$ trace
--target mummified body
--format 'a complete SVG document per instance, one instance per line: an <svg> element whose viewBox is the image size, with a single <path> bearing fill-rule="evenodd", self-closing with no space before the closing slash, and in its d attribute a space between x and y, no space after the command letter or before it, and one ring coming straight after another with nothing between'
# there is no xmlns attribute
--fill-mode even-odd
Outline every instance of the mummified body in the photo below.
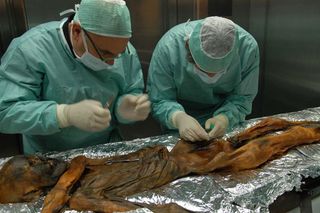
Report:
<svg viewBox="0 0 320 213"><path fill-rule="evenodd" d="M132 210L144 206L155 212L183 212L184 210L173 204L164 206L156 206L132 203L122 199L126 196L161 186L178 178L191 174L203 174L215 171L236 171L255 168L269 160L282 154L289 149L298 145L320 141L320 128L317 123L307 122L291 122L274 118L268 118L239 134L226 140L217 140L206 142L191 143L180 140L170 153L164 146L149 147L127 155L118 156L101 159L90 159L80 156L73 159L68 168L61 176L59 180L46 197L42 212L57 212L65 206L78 210L89 210L102 212L125 211ZM0 203L30 201L30 190L22 190L18 192L10 190L8 186L17 185L22 188L28 188L28 181L37 183L37 180L31 180L27 176L22 185L12 174L8 173L8 168L16 166L14 158L3 167L0 173ZM49 181L46 185L42 184L36 190L55 185ZM29 164L29 168L37 167L40 173L42 166ZM282 129L282 134L268 134ZM34 200L38 197L40 193L35 193ZM20 168L11 168L11 172ZM61 172L54 172L56 177ZM11 193L15 196L6 196ZM27 162L29 157L24 157Z"/></svg>

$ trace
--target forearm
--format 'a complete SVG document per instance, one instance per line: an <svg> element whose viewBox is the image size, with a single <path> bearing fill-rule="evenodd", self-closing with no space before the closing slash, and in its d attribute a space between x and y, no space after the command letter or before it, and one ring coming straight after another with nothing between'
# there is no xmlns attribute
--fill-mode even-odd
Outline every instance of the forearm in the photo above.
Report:
<svg viewBox="0 0 320 213"><path fill-rule="evenodd" d="M17 133L33 135L47 135L55 133L59 131L59 127L57 119L56 111L57 103L50 101L21 101L15 103L5 104L5 102L1 102L0 107L0 132L12 134Z"/></svg>
<svg viewBox="0 0 320 213"><path fill-rule="evenodd" d="M163 101L153 102L152 109L153 115L161 124L165 126L169 129L176 129L173 124L172 121L172 116L174 112L181 111L185 111L183 107L178 103L174 101L162 100Z"/></svg>
<svg viewBox="0 0 320 213"><path fill-rule="evenodd" d="M246 116L250 114L251 113L252 105L252 100L253 99L249 98L242 97L242 101L238 101L231 98L227 99L223 105L213 113L213 116L220 115L218 114L223 114L227 116L229 123L229 129L233 127L239 123L244 121Z"/></svg>

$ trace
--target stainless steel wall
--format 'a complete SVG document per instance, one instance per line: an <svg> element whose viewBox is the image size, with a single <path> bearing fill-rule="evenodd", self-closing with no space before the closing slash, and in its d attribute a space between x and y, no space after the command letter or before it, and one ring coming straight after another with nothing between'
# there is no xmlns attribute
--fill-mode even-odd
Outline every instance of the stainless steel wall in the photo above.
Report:
<svg viewBox="0 0 320 213"><path fill-rule="evenodd" d="M261 116L274 114L284 112L294 111L320 105L320 36L320 1L316 0L257 0L233 0L233 19L244 26L248 31L252 33L259 43L261 52L261 65L260 88L259 93L254 106L254 112L253 116Z"/></svg>
<svg viewBox="0 0 320 213"><path fill-rule="evenodd" d="M1 57L7 48L10 43L12 39L20 35L25 32L26 28L26 22L25 9L24 0L0 0L0 53L0 57Z"/></svg>
<svg viewBox="0 0 320 213"><path fill-rule="evenodd" d="M40 24L43 23L51 21L61 20L64 17L60 17L59 13L65 10L70 9L74 9L74 5L80 2L79 0L57 0L53 1L35 0L25 0L26 15L27 19L28 27L30 28Z"/></svg>
<svg viewBox="0 0 320 213"><path fill-rule="evenodd" d="M26 22L24 2L23 0L0 0L0 59L9 45L12 39L24 33L26 29ZM22 153L21 135L17 134L0 134L0 157L5 157L14 155Z"/></svg>
<svg viewBox="0 0 320 213"><path fill-rule="evenodd" d="M262 114L271 114L292 111L320 105L320 23L320 1L316 0L283 0L279 1L275 0L269 0L268 5L266 26L265 47L265 69L262 106Z"/></svg>

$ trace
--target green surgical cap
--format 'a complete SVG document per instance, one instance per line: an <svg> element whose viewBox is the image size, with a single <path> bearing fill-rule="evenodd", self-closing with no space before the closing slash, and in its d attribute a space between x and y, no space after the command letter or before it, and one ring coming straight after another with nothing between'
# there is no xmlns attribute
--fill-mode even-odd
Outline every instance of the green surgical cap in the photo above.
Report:
<svg viewBox="0 0 320 213"><path fill-rule="evenodd" d="M209 17L204 19L196 25L192 32L189 39L189 43L190 51L194 60L201 69L211 73L218 72L227 68L231 62L233 58L237 48L238 39L236 25L230 20L225 18L219 17Z"/></svg>
<svg viewBox="0 0 320 213"><path fill-rule="evenodd" d="M75 15L74 20L79 22L82 28L92 33L104 36L113 37L130 38L132 34L131 27L130 13L126 5L125 1L121 0L82 0L77 10Z"/></svg>

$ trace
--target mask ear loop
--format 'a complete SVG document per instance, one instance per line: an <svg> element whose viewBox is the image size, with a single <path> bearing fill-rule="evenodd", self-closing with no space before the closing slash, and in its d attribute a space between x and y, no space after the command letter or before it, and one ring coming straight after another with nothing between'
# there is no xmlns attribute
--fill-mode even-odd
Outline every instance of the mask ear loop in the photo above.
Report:
<svg viewBox="0 0 320 213"><path fill-rule="evenodd" d="M63 11L58 14L61 16L63 16L70 13L76 13L79 9L79 4L75 4L75 9L68 9Z"/></svg>
<svg viewBox="0 0 320 213"><path fill-rule="evenodd" d="M193 29L191 29L190 24L190 17L185 24L184 27L184 32L185 36L184 37L184 41L190 40L189 39L192 33ZM189 27L190 27L190 29L186 29Z"/></svg>

